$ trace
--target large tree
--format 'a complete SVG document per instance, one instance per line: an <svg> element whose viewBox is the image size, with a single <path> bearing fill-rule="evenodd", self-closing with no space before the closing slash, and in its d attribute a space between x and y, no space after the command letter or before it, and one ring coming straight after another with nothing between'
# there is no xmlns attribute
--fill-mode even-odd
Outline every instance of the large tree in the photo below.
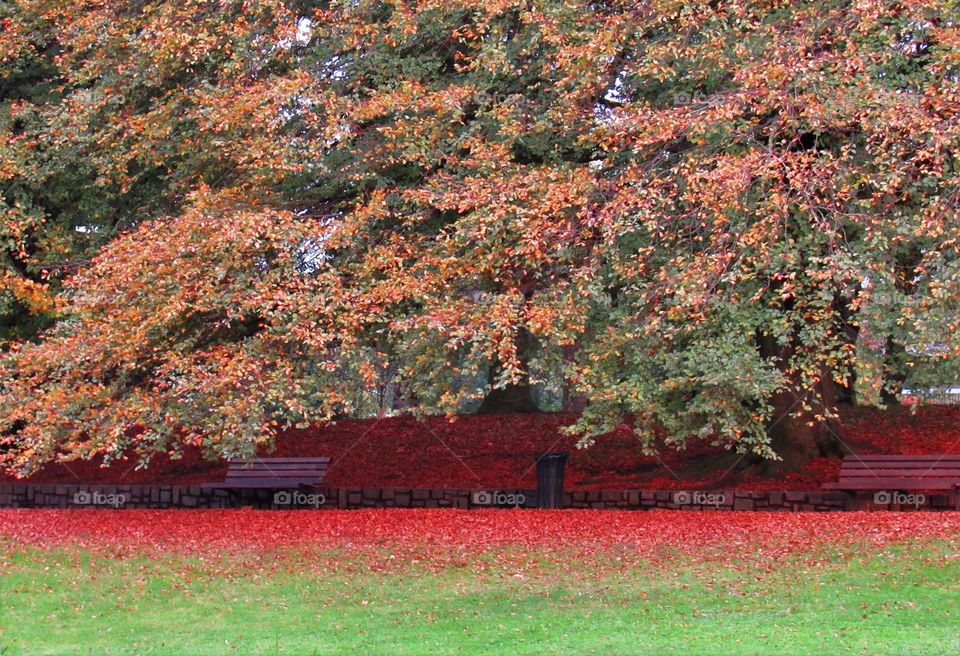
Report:
<svg viewBox="0 0 960 656"><path fill-rule="evenodd" d="M833 414L837 391L855 381L865 402L881 399L873 380L890 380L958 356L958 142L960 138L960 39L952 2L505 2L156 2L121 5L25 0L9 5L5 20L20 30L41 15L56 50L59 94L30 108L37 123L19 145L72 172L90 170L102 191L75 190L101 201L116 237L66 282L56 323L37 343L15 342L4 358L0 405L10 468L26 471L53 457L116 456L133 447L144 456L196 442L218 455L248 455L287 422L314 422L352 413L390 371L411 408L451 412L496 390L516 391L558 373L586 406L576 427L588 440L628 417L650 447L657 435L674 446L696 436L795 465L839 447Z"/></svg>

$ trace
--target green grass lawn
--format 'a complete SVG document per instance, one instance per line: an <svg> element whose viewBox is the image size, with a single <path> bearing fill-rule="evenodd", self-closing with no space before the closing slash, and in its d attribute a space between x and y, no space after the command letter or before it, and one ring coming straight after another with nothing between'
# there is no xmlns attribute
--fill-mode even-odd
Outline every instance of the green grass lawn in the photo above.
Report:
<svg viewBox="0 0 960 656"><path fill-rule="evenodd" d="M348 552L236 553L207 558L162 555L112 558L73 547L52 549L6 547L0 581L0 655L170 655L483 654L684 654L960 654L960 563L954 543L926 542L831 553L821 548L770 563L760 553L749 562L708 561L680 556L667 564L619 565L615 555L570 555L569 561L527 559L528 566L518 568L515 560L480 555L457 566L412 562L401 568L375 571Z"/></svg>

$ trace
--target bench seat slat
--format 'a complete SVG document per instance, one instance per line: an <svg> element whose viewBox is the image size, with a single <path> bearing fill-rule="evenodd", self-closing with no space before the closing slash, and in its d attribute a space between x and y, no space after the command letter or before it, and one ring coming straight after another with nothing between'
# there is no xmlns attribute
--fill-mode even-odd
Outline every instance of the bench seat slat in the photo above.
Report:
<svg viewBox="0 0 960 656"><path fill-rule="evenodd" d="M294 477L302 475L314 475L327 472L327 466L320 468L307 468L289 469L283 470L266 467L235 469L228 470L228 476L234 476L265 475L275 475L279 477Z"/></svg>
<svg viewBox="0 0 960 656"><path fill-rule="evenodd" d="M316 487L322 484L315 481L289 481L273 479L254 479L256 480L233 481L226 480L221 483L210 483L202 485L201 488L212 489L290 489L296 489L302 487Z"/></svg>
<svg viewBox="0 0 960 656"><path fill-rule="evenodd" d="M947 469L938 467L928 468L926 469L883 469L869 470L865 469L853 471L848 469L841 470L840 478L866 479L885 478L885 479L902 477L907 478L956 478L960 481L960 469Z"/></svg>
<svg viewBox="0 0 960 656"><path fill-rule="evenodd" d="M268 477L246 478L237 479L237 478L226 477L224 482L235 484L253 484L271 482L279 484L284 484L297 485L307 483L314 483L318 480L314 477L298 477L284 478Z"/></svg>
<svg viewBox="0 0 960 656"><path fill-rule="evenodd" d="M841 478L837 483L827 483L823 485L823 489L852 490L921 490L925 489L948 490L957 488L960 484L960 478L893 478L847 479Z"/></svg>

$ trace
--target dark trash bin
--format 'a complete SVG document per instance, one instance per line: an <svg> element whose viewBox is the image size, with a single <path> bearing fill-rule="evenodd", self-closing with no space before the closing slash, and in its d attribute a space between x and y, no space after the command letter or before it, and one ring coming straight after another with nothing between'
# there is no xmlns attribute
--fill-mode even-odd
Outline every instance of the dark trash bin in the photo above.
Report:
<svg viewBox="0 0 960 656"><path fill-rule="evenodd" d="M565 466L568 456L568 452L548 452L538 457L536 465L537 470L538 508L558 509L563 507L564 482L564 474Z"/></svg>

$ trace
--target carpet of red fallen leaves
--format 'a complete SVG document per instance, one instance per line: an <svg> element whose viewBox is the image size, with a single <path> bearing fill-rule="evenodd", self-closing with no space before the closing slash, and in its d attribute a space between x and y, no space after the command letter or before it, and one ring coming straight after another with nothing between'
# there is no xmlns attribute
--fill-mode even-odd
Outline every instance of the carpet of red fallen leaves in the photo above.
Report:
<svg viewBox="0 0 960 656"><path fill-rule="evenodd" d="M708 474L688 474L717 455L719 450L699 442L682 453L666 450L658 457L642 456L637 439L625 425L586 449L576 449L574 438L561 435L559 429L574 419L563 414L519 414L503 415L463 416L452 422L442 416L419 421L411 417L342 421L317 429L287 431L278 438L273 456L329 455L333 461L326 481L332 486L387 487L505 488L535 486L535 457L548 450L569 450L566 485L570 489L633 488L663 489L704 488L799 490L818 489L822 482L836 478L840 459L820 459L784 478L763 478L723 466ZM846 410L843 416L844 442L856 453L960 453L960 407L928 406L912 414L908 407ZM198 449L190 449L180 459L158 458L146 469L136 470L134 461L122 461L103 469L96 461L51 465L27 482L102 484L121 483L190 484L219 480L225 475L225 463L205 461Z"/></svg>
<svg viewBox="0 0 960 656"><path fill-rule="evenodd" d="M960 513L794 513L724 512L720 522L712 512L457 510L262 511L237 510L0 510L0 540L10 548L78 547L91 552L116 556L144 555L193 557L254 552L261 557L302 548L367 560L367 565L441 567L474 562L477 555L504 554L506 558L580 559L618 552L629 560L682 558L724 562L736 566L745 558L771 563L822 548L853 547L853 553L867 553L875 547L915 541L943 540L960 549Z"/></svg>

